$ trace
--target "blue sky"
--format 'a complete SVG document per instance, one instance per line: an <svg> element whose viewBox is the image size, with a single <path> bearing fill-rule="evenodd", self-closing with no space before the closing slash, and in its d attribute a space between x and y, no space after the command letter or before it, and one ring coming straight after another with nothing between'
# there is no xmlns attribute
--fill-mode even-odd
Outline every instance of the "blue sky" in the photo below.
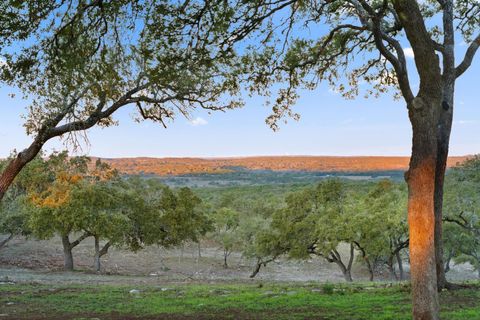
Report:
<svg viewBox="0 0 480 320"><path fill-rule="evenodd" d="M170 123L167 129L150 121L139 124L132 120L133 108L127 108L117 113L114 119L119 120L119 126L104 129L96 128L87 131L89 143L84 143L78 153L104 157L137 157L141 156L160 157L197 157L275 155L409 155L411 146L411 130L404 101L394 101L389 95L378 99L360 97L354 100L345 100L324 84L313 91L303 91L295 109L302 116L299 122L291 120L286 124L282 124L279 132L273 132L265 123L265 119L270 113L270 109L264 106L262 97L249 99L245 107L241 109L209 114L200 111L192 115L191 121L181 117ZM470 70L457 81L455 113L450 155L480 154L480 106L478 93L480 69L478 54ZM12 100L7 94L15 93L15 89L2 87L0 91L0 157L5 157L14 149L21 150L32 141L25 133L21 117L29 103L18 96ZM61 150L66 147L56 139L47 143L45 151ZM459 44L458 60L466 47Z"/></svg>

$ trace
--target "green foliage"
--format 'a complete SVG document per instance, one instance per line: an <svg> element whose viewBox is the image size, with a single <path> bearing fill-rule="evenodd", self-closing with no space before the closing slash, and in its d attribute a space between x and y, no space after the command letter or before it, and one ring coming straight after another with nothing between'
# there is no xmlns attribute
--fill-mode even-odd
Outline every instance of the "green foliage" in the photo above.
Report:
<svg viewBox="0 0 480 320"><path fill-rule="evenodd" d="M47 179L49 174L46 169L45 161L39 156L30 163L16 178L10 189L9 189L0 205L0 234L5 234L13 236L18 235L29 235L31 231L28 225L29 214L27 194L29 191L38 189L41 184ZM0 171L6 165L9 159L0 161Z"/></svg>
<svg viewBox="0 0 480 320"><path fill-rule="evenodd" d="M329 294L329 295L334 293L335 285L327 282L322 285L322 289L323 293L328 294Z"/></svg>
<svg viewBox="0 0 480 320"><path fill-rule="evenodd" d="M253 239L253 244L249 249L250 256L257 257L259 262L268 261L283 254L296 259L306 259L312 254L319 255L330 262L334 262L340 265L343 271L349 270L349 263L343 261L337 250L341 243L352 244L362 255L362 259L372 268L374 262L392 260L396 253L408 246L408 233L406 219L406 191L404 186L385 180L375 183L349 183L341 180L331 179L322 181L315 187L306 188L300 191L289 194L285 199L285 206L278 209L274 212L266 228L259 228Z"/></svg>
<svg viewBox="0 0 480 320"><path fill-rule="evenodd" d="M448 172L446 177L445 192L444 215L448 225L444 226L445 240L445 253L453 256L456 262L470 262L474 268L478 270L480 276L480 168L480 157L476 156L453 168Z"/></svg>

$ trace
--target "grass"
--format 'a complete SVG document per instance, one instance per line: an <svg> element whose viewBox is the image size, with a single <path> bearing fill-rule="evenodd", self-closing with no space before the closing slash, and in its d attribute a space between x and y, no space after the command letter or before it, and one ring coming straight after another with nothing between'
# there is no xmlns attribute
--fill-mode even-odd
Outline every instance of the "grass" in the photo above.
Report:
<svg viewBox="0 0 480 320"><path fill-rule="evenodd" d="M133 287L104 285L72 286L56 286L16 284L0 286L0 313L4 314L2 319L181 319L363 319L375 320L382 319L410 319L410 297L409 288L405 283L391 286L367 284L339 285L311 284L189 284ZM451 292L441 292L442 313L442 319L480 319L480 291L478 286ZM137 289L140 293L130 293L130 289Z"/></svg>

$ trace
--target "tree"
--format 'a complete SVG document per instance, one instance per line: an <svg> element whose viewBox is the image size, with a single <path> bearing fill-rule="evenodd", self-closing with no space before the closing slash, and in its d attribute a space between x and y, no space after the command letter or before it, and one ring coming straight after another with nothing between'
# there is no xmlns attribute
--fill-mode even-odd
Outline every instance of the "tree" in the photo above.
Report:
<svg viewBox="0 0 480 320"><path fill-rule="evenodd" d="M363 256L368 256L377 261L383 261L387 266L390 272L392 280L398 279L395 270L395 264L398 264L399 274L399 280L405 280L402 261L401 252L408 247L409 240L408 233L408 228L406 220L406 193L403 187L388 180L382 180L372 186L369 192L365 195L361 195L362 201L360 208L364 213L358 213L358 218L355 219L357 227L361 232L361 237L357 245L361 251ZM372 262L368 260L367 264L371 270Z"/></svg>
<svg viewBox="0 0 480 320"><path fill-rule="evenodd" d="M98 272L101 270L101 257L107 254L110 246L129 246L127 240L132 238L127 236L132 233L133 228L128 217L124 212L126 207L122 202L121 191L118 186L119 181L105 180L107 181L93 181L95 182L84 181L79 185L72 194L70 202L70 206L74 208L77 215L83 220L79 222L79 229L86 235L93 237L95 250L94 257L94 270ZM102 247L99 246L102 239L106 241Z"/></svg>
<svg viewBox="0 0 480 320"><path fill-rule="evenodd" d="M273 115L266 120L276 130L278 121L285 116L299 117L290 108L297 98L299 88L315 89L320 81L325 80L348 99L359 94L359 84L364 81L371 84L366 94L378 95L391 89L405 101L413 131L412 152L409 169L405 176L409 187L408 208L410 235L410 254L413 303L413 315L415 319L439 319L438 289L445 287L445 278L443 270L441 233L443 185L453 113L455 82L469 68L480 45L480 6L478 1L463 1L443 0L432 1L398 0L386 1L350 0L306 1L287 0L274 2L262 1L245 4L244 11L239 10L239 14L257 9L257 19L251 19L242 30L257 29L256 35L263 41L254 43L244 56L244 67L252 91L268 95L271 87L279 88L274 84L282 83L273 105ZM415 93L410 84L410 75L402 44L408 42L413 51L416 70L420 83L419 90ZM455 41L459 35L467 42L467 49L459 64L455 58Z"/></svg>
<svg viewBox="0 0 480 320"><path fill-rule="evenodd" d="M229 28L225 18L233 15L233 9L225 1L187 2L125 0L119 1L102 0L80 1L25 1L7 0L0 5L0 26L5 27L0 34L0 81L16 88L32 100L25 124L26 132L33 137L33 142L13 158L0 174L0 200L23 167L37 155L48 140L61 136L76 145L78 137L75 133L86 130L96 125L106 127L116 123L112 117L117 110L128 105L134 105L139 113L135 120L151 119L164 125L178 114L188 117L196 107L211 111L238 107L239 101L231 98L238 92L236 76L225 72L235 54L231 49L234 39L226 32Z"/></svg>
<svg viewBox="0 0 480 320"><path fill-rule="evenodd" d="M128 207L126 214L129 218L134 233L128 236L136 240L128 240L132 249L139 249L151 245L159 245L165 247L177 246L189 241L196 242L211 229L211 223L201 199L189 188L181 188L175 191L160 183L159 179L145 179L138 177L130 177L124 181L122 203Z"/></svg>
<svg viewBox="0 0 480 320"><path fill-rule="evenodd" d="M446 210L445 219L450 225L445 226L445 231L448 236L447 248L448 258L454 258L456 262L470 262L479 273L480 278L480 201L478 197L480 190L480 157L476 156L451 169L447 176L446 183L445 212Z"/></svg>
<svg viewBox="0 0 480 320"><path fill-rule="evenodd" d="M0 243L0 248L4 247L10 240L19 235L27 236L31 233L28 227L29 210L28 212L27 196L28 190L35 188L44 181L47 177L45 161L41 157L37 157L19 175L5 196L4 201L0 203L0 234L7 235ZM0 161L0 170L7 164L8 160Z"/></svg>
<svg viewBox="0 0 480 320"><path fill-rule="evenodd" d="M213 216L214 225L213 232L213 238L222 246L223 250L223 254L224 268L228 268L228 264L227 260L231 253L236 249L238 249L242 241L239 235L239 231L240 219L239 213L235 210L226 207L222 207L215 212Z"/></svg>
<svg viewBox="0 0 480 320"><path fill-rule="evenodd" d="M261 231L258 237L257 252L263 252L263 257L259 255L256 268L252 275L256 275L262 265L274 260L280 255L287 254L290 258L303 259L307 258L311 255L317 255L331 263L335 263L341 271L346 281L352 282L351 270L355 256L354 245L354 240L356 232L354 224L350 223L351 218L346 208L347 199L345 187L339 180L327 180L318 184L317 188L311 188L288 195L285 200L286 206L278 210L273 214L269 231ZM348 261L344 261L342 256L338 250L339 244L348 243L349 249Z"/></svg>
<svg viewBox="0 0 480 320"><path fill-rule="evenodd" d="M82 232L82 224L88 217L88 212L85 210L79 210L79 203L77 200L76 193L81 187L83 178L87 175L88 169L87 165L88 159L84 157L68 159L66 152L51 155L46 165L48 179L43 180L42 183L28 193L28 197L31 204L28 225L34 236L43 239L51 238L56 232L61 236L64 254L64 268L69 271L73 270L74 266L72 250L85 239L91 235L86 232L82 233L76 240L71 241L70 237L73 232Z"/></svg>

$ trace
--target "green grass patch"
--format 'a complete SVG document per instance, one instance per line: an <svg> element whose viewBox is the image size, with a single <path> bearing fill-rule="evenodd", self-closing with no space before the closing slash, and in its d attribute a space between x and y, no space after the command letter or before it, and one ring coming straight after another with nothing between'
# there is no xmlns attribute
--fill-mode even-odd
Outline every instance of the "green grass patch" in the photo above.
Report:
<svg viewBox="0 0 480 320"><path fill-rule="evenodd" d="M384 319L410 319L410 296L409 287L405 284L389 286L376 284L330 285L308 284L189 284L157 286L113 286L109 285L67 286L54 286L18 284L0 286L0 313L8 314L1 319L25 318L56 319L60 318L79 319L124 319L128 318L151 319L161 317L168 319L304 319L367 319L371 320ZM480 319L480 291L478 287L450 292L441 292L442 319ZM139 293L129 293L133 289L137 289Z"/></svg>

